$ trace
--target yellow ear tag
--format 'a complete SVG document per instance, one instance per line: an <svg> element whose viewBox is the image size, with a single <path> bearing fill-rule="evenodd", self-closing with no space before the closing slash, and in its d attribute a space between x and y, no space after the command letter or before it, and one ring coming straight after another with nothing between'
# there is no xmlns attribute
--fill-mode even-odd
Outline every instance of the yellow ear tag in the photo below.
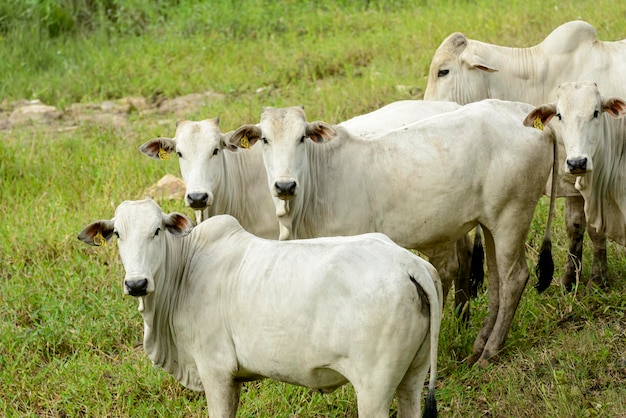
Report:
<svg viewBox="0 0 626 418"><path fill-rule="evenodd" d="M544 129L544 126L540 117L536 117L534 120L533 126L537 129L542 130Z"/></svg>
<svg viewBox="0 0 626 418"><path fill-rule="evenodd" d="M158 153L158 156L160 160L169 160L170 158L170 153L169 153L162 148L161 147Z"/></svg>
<svg viewBox="0 0 626 418"><path fill-rule="evenodd" d="M106 246L106 241L101 232L98 232L94 238L93 237L93 241L94 245L99 246Z"/></svg>
<svg viewBox="0 0 626 418"><path fill-rule="evenodd" d="M240 143L241 148L250 149L250 145L247 136L244 135L241 140Z"/></svg>

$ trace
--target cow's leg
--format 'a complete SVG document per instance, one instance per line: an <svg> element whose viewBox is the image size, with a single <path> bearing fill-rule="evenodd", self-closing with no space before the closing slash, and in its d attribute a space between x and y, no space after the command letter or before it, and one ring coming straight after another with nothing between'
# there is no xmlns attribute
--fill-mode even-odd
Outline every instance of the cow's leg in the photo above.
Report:
<svg viewBox="0 0 626 418"><path fill-rule="evenodd" d="M237 412L241 388L241 383L234 382L231 377L223 376L210 372L201 373L202 382L207 402L209 417L231 418L235 418Z"/></svg>
<svg viewBox="0 0 626 418"><path fill-rule="evenodd" d="M483 325L474 343L471 356L465 362L472 366L481 356L494 327L497 319L500 303L500 281L497 266L495 247L493 236L488 229L483 228L485 244L485 253L488 275L488 313L483 323Z"/></svg>
<svg viewBox="0 0 626 418"><path fill-rule="evenodd" d="M584 212L584 199L580 196L565 197L565 218L567 234L569 239L569 248L568 255L562 276L560 281L567 291L571 291L580 278L582 267L583 244L586 222Z"/></svg>
<svg viewBox="0 0 626 418"><path fill-rule="evenodd" d="M458 268L455 277L455 313L465 322L469 321L470 311L470 278L472 259L473 244L468 234L465 234L464 237L456 242L457 260Z"/></svg>
<svg viewBox="0 0 626 418"><path fill-rule="evenodd" d="M496 356L503 346L511 326L516 310L529 277L528 269L525 256L525 239L528 229L521 231L506 230L497 235L492 234L493 241L495 246L497 269L499 277L499 301L496 320L478 361L479 366L486 366ZM525 224L524 219L519 219L521 225ZM493 282L489 279L490 288ZM530 225L530 218L526 224ZM490 302L490 308L494 305Z"/></svg>
<svg viewBox="0 0 626 418"><path fill-rule="evenodd" d="M373 373L369 374L369 381L351 381L355 390L357 399L358 417L384 418L388 418L394 393L394 388L398 381L391 383L385 379L385 374L383 370L381 373Z"/></svg>
<svg viewBox="0 0 626 418"><path fill-rule="evenodd" d="M457 276L459 264L457 257L456 243L451 245L440 246L431 249L428 253L429 262L437 269L442 283L443 295L443 302L444 306L449 290L451 289L453 281Z"/></svg>
<svg viewBox="0 0 626 418"><path fill-rule="evenodd" d="M594 283L602 287L607 287L609 277L607 257L606 236L602 233L597 232L595 228L590 225L589 224L587 229L593 245L593 260L591 272L591 278L589 283Z"/></svg>
<svg viewBox="0 0 626 418"><path fill-rule="evenodd" d="M424 340L424 342L420 348L411 365L408 369L396 391L397 399L397 410L399 418L412 417L420 417L422 390L424 386L424 382L429 369L430 349L430 332Z"/></svg>

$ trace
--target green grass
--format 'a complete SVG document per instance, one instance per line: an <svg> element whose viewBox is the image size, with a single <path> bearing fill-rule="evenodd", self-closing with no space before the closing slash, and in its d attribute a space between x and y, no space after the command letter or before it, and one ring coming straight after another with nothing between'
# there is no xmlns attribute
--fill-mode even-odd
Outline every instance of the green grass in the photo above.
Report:
<svg viewBox="0 0 626 418"><path fill-rule="evenodd" d="M212 91L226 96L184 116L193 119L220 116L223 131L258 120L261 106L304 104L309 118L337 122L395 100L421 97L431 56L445 35L458 30L475 39L515 46L534 45L559 24L579 17L593 23L602 39L625 39L626 4L607 0L585 3L574 1L508 2L506 8L493 0L427 2L392 1L320 2L218 1L214 2L174 1L147 2L114 0L100 2L8 0L0 8L0 99L0 110L10 111L17 100L34 98L63 109L76 102L88 103L131 96L157 97ZM124 199L142 198L145 189L166 173L178 173L175 160L160 164L141 156L136 147L152 137L173 135L175 116L134 113L128 126L80 125L74 131L36 124L0 132L0 402L0 416L205 416L205 396L185 389L164 372L153 367L142 349L142 322L134 299L122 296L123 270L114 244L101 248L86 247L75 236L89 221L111 217L116 206ZM486 370L468 368L460 361L469 351L486 311L485 294L472 304L472 322L465 328L458 325L447 310L441 334L437 398L442 416L539 417L626 416L626 348L625 249L610 243L609 257L613 283L609 291L579 287L575 293L564 294L557 283L540 296L529 286L525 292L505 348L498 362ZM349 385L328 396L268 380L245 385L239 416L356 417L355 394ZM545 221L547 201L544 197L538 207L528 243L529 265L533 266ZM560 203L554 231L555 277L560 275L567 250ZM162 201L163 208L193 214L179 201ZM94 5L110 5L114 13L108 15ZM587 245L584 256L588 262L592 253Z"/></svg>

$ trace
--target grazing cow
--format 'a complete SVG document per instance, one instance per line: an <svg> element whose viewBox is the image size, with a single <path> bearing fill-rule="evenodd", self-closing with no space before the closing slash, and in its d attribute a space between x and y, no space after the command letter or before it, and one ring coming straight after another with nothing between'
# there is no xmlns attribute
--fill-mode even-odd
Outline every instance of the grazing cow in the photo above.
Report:
<svg viewBox="0 0 626 418"><path fill-rule="evenodd" d="M172 152L178 155L181 173L186 186L185 204L196 210L196 219L198 223L211 216L222 214L229 214L237 218L244 228L257 236L276 239L279 232L272 198L267 189L265 176L259 176L259 171L264 168L260 149L250 153L238 152L236 147L230 150L226 147L225 139L229 134L221 134L219 127L219 118L200 121L183 121L177 124L175 138L158 138L147 141L139 148L142 153L156 160L167 159Z"/></svg>
<svg viewBox="0 0 626 418"><path fill-rule="evenodd" d="M528 277L525 255L525 241L537 202L542 194L553 164L554 138L552 132L525 129L521 122L533 107L527 104L490 100L464 106L458 110L435 116L389 133L375 140L357 137L342 127L319 121L307 123L303 107L264 108L259 125L245 125L235 130L229 139L235 146L246 147L261 141L271 193L284 211L278 215L281 227L297 237L347 235L376 231L384 233L403 247L417 249L430 256L434 249L447 248L477 225L482 225L486 238L486 253L489 272L489 315L476 341L470 363L479 360L484 366L502 347Z"/></svg>
<svg viewBox="0 0 626 418"><path fill-rule="evenodd" d="M513 48L500 46L469 39L462 33L453 33L444 40L435 53L431 63L424 100L451 100L463 104L491 98L525 102L537 106L555 99L557 86L563 82L589 79L597 82L602 90L626 96L626 41L607 42L598 40L595 29L584 21L572 21L559 26L538 45L527 48ZM565 214L567 231L569 238L569 254L560 283L570 290L578 280L582 256L582 247L586 224L582 198L569 178L562 177L559 183L558 196L566 197ZM606 237L590 227L588 231L594 247L591 281L601 282L607 278Z"/></svg>
<svg viewBox="0 0 626 418"><path fill-rule="evenodd" d="M626 121L622 119L626 112L626 102L616 97L602 97L596 82L564 82L559 88L555 103L542 105L532 111L524 121L526 126L533 126L538 117L544 125L556 115L556 120L551 123L562 140L566 151L565 161L563 169L566 173L577 176L576 187L584 198L585 214L590 225L600 232L622 245L626 245L626 195L624 189L626 182Z"/></svg>
<svg viewBox="0 0 626 418"><path fill-rule="evenodd" d="M97 221L87 226L77 237L90 245L104 245L113 235L117 235L120 255L125 269L124 292L139 299L139 308L144 320L144 347L151 360L189 389L205 391L210 417L235 417L242 383L267 377L328 392L350 381L356 390L359 417L388 417L393 395L397 393L399 417L419 416L421 394L426 374L430 368L429 392L426 404L425 416L437 416L434 393L438 338L441 316L441 285L435 269L427 262L395 244L384 235L378 234L281 242L259 238L245 231L233 216L225 215L211 217L194 228L190 219L179 213L164 214L153 200L123 202L117 209L113 219Z"/></svg>

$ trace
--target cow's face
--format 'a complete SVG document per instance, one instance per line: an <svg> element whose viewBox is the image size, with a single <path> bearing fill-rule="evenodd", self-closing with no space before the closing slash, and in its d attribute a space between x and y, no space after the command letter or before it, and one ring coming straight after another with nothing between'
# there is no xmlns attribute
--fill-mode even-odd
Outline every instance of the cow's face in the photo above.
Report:
<svg viewBox="0 0 626 418"><path fill-rule="evenodd" d="M302 174L307 168L307 141L312 141L317 144L330 140L336 133L335 129L323 122L317 122L307 123L303 107L292 107L279 109L267 107L263 109L259 126L263 148L264 163L266 168L270 190L273 196L283 200L289 200L297 196L300 190L300 181Z"/></svg>
<svg viewBox="0 0 626 418"><path fill-rule="evenodd" d="M261 133L264 163L266 168L270 190L273 196L283 200L290 200L298 194L300 186L299 174L306 163L306 149L305 142L307 138L306 134L307 124L304 112L301 107L295 107L279 109L267 107L263 110L259 126Z"/></svg>
<svg viewBox="0 0 626 418"><path fill-rule="evenodd" d="M119 205L112 220L95 222L86 227L78 236L80 240L91 245L104 245L113 235L117 237L120 256L125 269L124 288L124 293L133 296L143 296L153 292L155 288L154 278L156 273L162 266L166 257L166 241L168 232L177 237L182 237L190 233L193 228L193 221L180 213L164 214L154 201L148 199L140 201L126 201Z"/></svg>
<svg viewBox="0 0 626 418"><path fill-rule="evenodd" d="M601 152L611 152L603 146L609 138L602 137L608 134L603 129L605 112L614 117L622 117L626 111L626 104L619 98L603 98L594 82L569 82L559 85L556 104L539 106L529 114L524 123L529 126L539 120L544 124L555 118L556 127L563 142L566 153L564 169L566 173L581 176L594 170L594 161Z"/></svg>
<svg viewBox="0 0 626 418"><path fill-rule="evenodd" d="M498 70L491 65L476 51L474 43L461 33L453 33L445 39L435 53L431 62L426 90L424 96L424 100L452 101L463 105L489 98L489 74Z"/></svg>
<svg viewBox="0 0 626 418"><path fill-rule="evenodd" d="M178 123L175 137L171 139L163 138L154 139L143 144L140 149L143 153L156 159L169 158L170 152L178 155L181 174L186 185L185 204L196 210L203 210L213 204L214 194L223 184L223 154L228 151L222 134L219 129L219 118L200 121L183 121ZM236 151L236 147L230 149Z"/></svg>

